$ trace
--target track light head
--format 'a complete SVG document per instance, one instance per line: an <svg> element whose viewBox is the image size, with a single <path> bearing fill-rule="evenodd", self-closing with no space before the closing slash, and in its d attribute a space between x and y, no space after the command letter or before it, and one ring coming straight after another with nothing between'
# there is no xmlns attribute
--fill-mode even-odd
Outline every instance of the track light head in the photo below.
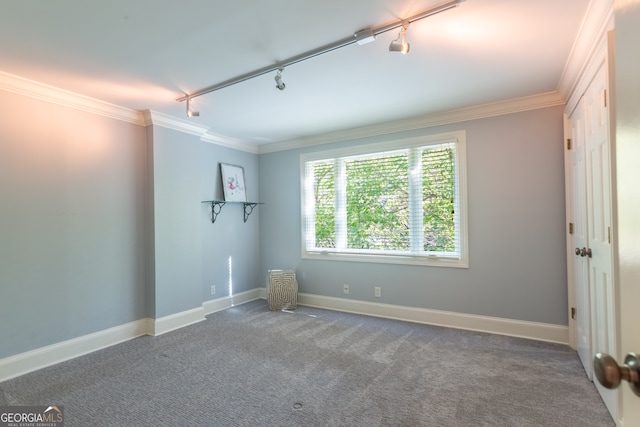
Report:
<svg viewBox="0 0 640 427"><path fill-rule="evenodd" d="M187 97L186 100L186 113L187 117L191 118L192 117L197 117L200 115L199 111L196 111L192 109L190 103L191 97Z"/></svg>
<svg viewBox="0 0 640 427"><path fill-rule="evenodd" d="M402 29L397 38L390 43L389 48L389 52L399 52L403 54L408 53L410 49L410 45L406 39L406 31L409 25L404 23Z"/></svg>
<svg viewBox="0 0 640 427"><path fill-rule="evenodd" d="M285 83L282 81L282 77L281 74L283 70L283 68L279 68L276 75L274 79L276 83L276 88L280 90L281 91L283 91L286 87Z"/></svg>

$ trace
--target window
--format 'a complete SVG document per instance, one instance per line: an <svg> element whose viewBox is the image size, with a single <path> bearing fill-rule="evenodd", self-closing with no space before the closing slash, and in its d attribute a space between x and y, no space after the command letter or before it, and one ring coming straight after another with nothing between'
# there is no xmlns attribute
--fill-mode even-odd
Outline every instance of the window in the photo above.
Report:
<svg viewBox="0 0 640 427"><path fill-rule="evenodd" d="M337 259L356 261L387 262L464 267L468 267L466 225L465 132L456 132L447 134L407 139L398 141L302 155L301 160L302 182L302 241L304 258Z"/></svg>

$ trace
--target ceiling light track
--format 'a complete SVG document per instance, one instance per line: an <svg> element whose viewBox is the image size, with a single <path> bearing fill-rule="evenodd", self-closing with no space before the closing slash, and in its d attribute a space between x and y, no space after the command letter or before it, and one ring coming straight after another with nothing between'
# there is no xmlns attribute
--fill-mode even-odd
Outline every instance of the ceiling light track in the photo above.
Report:
<svg viewBox="0 0 640 427"><path fill-rule="evenodd" d="M361 30L352 35L337 41L303 53L279 62L233 78L182 96L176 99L180 102L185 101L255 78L274 71L281 73L284 68L297 63L319 56L355 43L364 44L374 41L378 35L400 28L406 29L409 24L426 18L453 8L459 6L464 0L452 0L433 7L411 17L393 22L383 26Z"/></svg>

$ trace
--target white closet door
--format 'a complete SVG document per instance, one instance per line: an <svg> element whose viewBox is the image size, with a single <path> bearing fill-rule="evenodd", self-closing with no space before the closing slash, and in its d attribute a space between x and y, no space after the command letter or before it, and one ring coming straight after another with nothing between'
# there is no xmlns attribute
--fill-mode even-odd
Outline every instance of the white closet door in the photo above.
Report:
<svg viewBox="0 0 640 427"><path fill-rule="evenodd" d="M592 358L595 353L607 353L617 358L616 343L616 307L612 265L613 257L611 241L611 180L610 157L609 114L606 67L602 66L584 95L584 121L586 160L587 228L589 275L589 284L591 320ZM596 381L596 386L614 419L617 419L618 407L618 390L609 390L604 388Z"/></svg>
<svg viewBox="0 0 640 427"><path fill-rule="evenodd" d="M588 244L587 202L584 125L583 114L583 98L578 105L570 117L572 131L571 154L571 176L572 188L571 200L573 216L572 220L573 224L572 247L576 252L572 252L572 262L568 263L574 270L576 317L576 343L577 351L588 377L592 380L592 359L593 355L591 343L591 305L589 287L589 265L588 258L580 255L581 251L587 248Z"/></svg>

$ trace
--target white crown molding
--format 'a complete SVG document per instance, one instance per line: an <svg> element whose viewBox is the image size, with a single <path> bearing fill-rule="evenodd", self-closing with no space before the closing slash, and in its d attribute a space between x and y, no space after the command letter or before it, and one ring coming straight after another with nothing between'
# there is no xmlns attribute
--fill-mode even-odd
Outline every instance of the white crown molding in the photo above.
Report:
<svg viewBox="0 0 640 427"><path fill-rule="evenodd" d="M143 110L142 112L144 119L144 126L154 125L178 131L196 136L201 137L208 131L208 127L196 124L192 122L174 117L166 114L151 110Z"/></svg>
<svg viewBox="0 0 640 427"><path fill-rule="evenodd" d="M560 105L564 105L564 101L557 91L507 100L439 113L363 127L334 132L287 141L272 143L259 146L259 154L269 153L311 146L390 134L404 131L408 131L461 122L498 116Z"/></svg>
<svg viewBox="0 0 640 427"><path fill-rule="evenodd" d="M555 343L568 344L569 334L568 326L541 323L444 311L396 305L376 303L347 299L300 293L298 297L298 303L302 305L326 309L393 319L460 329L524 338Z"/></svg>
<svg viewBox="0 0 640 427"><path fill-rule="evenodd" d="M229 148L254 154L261 154L317 145L388 134L508 114L564 104L563 98L557 91L456 110L375 125L334 132L292 140L261 145L253 144L210 132L208 127L152 110L136 111L7 73L0 71L0 90L14 93L56 104L142 126L156 125L193 135L199 137L202 141Z"/></svg>
<svg viewBox="0 0 640 427"><path fill-rule="evenodd" d="M142 114L138 111L133 110L58 88L4 72L0 71L0 90L17 94L37 99L43 101L71 108L89 113L103 116L138 125L144 125L144 120Z"/></svg>
<svg viewBox="0 0 640 427"><path fill-rule="evenodd" d="M141 126L156 125L193 135L198 136L202 141L238 150L258 154L257 146L210 132L208 127L201 126L189 121L180 119L161 113L149 110L139 111L133 110L103 101L42 83L4 72L0 70L0 90L40 100L46 102L130 123Z"/></svg>
<svg viewBox="0 0 640 427"><path fill-rule="evenodd" d="M568 102L578 89L589 63L599 59L595 57L598 55L602 44L606 39L607 32L614 29L614 5L612 0L592 0L589 4L566 63L558 85L558 91L562 98L567 101L568 109L572 109Z"/></svg>
<svg viewBox="0 0 640 427"><path fill-rule="evenodd" d="M258 149L256 145L247 143L210 132L208 127L196 124L191 121L181 119L162 113L151 110L144 110L143 113L145 126L151 125L155 125L193 135L198 136L202 141L229 148L236 150L248 152L254 154L258 154Z"/></svg>
<svg viewBox="0 0 640 427"><path fill-rule="evenodd" d="M248 152L254 154L259 154L259 149L258 145L245 142L209 132L200 137L202 141L211 143L217 145L237 150Z"/></svg>

